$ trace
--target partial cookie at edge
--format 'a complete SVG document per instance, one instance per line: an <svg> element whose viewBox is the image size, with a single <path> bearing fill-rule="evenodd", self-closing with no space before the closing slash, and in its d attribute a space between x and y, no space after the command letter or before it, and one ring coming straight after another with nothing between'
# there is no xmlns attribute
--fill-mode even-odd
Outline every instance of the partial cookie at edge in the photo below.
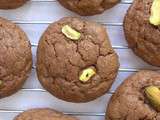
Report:
<svg viewBox="0 0 160 120"><path fill-rule="evenodd" d="M19 7L26 3L26 2L30 0L0 0L0 9L14 9Z"/></svg>
<svg viewBox="0 0 160 120"><path fill-rule="evenodd" d="M16 25L5 19L1 18L0 19L0 98L6 97L11 95L16 92L20 89L27 78L31 70L32 66L32 61L31 46L29 41L25 33Z"/></svg>
<svg viewBox="0 0 160 120"><path fill-rule="evenodd" d="M124 22L124 30L125 36L130 48L134 51L134 53L145 61L152 65L156 66L160 66L160 28L159 26L157 27L151 24L150 25L149 18L151 14L150 15L150 10L153 0L134 0L134 1L128 10L125 17Z"/></svg>
<svg viewBox="0 0 160 120"><path fill-rule="evenodd" d="M138 72L130 76L120 85L111 98L109 103L108 104L108 108L106 114L106 120L145 120L158 120L160 119L160 115L149 102L145 95L144 91L146 87L151 86L160 86L160 74L159 72L144 70L139 72Z"/></svg>
<svg viewBox="0 0 160 120"><path fill-rule="evenodd" d="M63 5L66 8L79 14L85 16L93 15L102 13L107 9L111 8L112 7L120 2L120 0L80 0L82 1L76 0L58 0L62 6Z"/></svg>
<svg viewBox="0 0 160 120"><path fill-rule="evenodd" d="M34 109L31 109L26 111L22 113L21 113L14 118L14 120L56 120L54 119L59 120L78 120L77 118L66 115L63 114L63 113L56 111L52 109L46 108L38 108Z"/></svg>

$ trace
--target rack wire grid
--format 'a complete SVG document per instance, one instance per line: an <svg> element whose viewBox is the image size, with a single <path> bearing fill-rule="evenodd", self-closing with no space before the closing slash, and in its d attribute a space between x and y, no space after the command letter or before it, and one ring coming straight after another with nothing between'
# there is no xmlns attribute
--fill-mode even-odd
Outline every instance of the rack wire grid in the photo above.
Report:
<svg viewBox="0 0 160 120"><path fill-rule="evenodd" d="M123 28L123 19L126 12L128 8L132 2L132 0L122 0L119 4L112 8L106 11L102 14L88 17L82 17L82 18L90 20L95 21L102 24L106 27L108 33L113 47L119 56L120 63L120 67L118 75L111 89L103 96L93 101L86 103L70 103L60 100L56 98L50 94L45 90L43 88L40 84L37 78L35 69L36 53L37 45L40 37L49 24L63 17L68 16L76 16L80 17L76 14L64 8L55 0L32 0L20 8L12 10L0 10L0 16L8 19L19 25L26 33L30 40L32 45L33 59L33 65L31 74L21 90L15 94L9 97L0 100L0 120L11 120L18 114L23 111L31 108L48 107L58 110L70 115L76 116L82 120L103 120L105 115L106 106L111 96L119 85L126 77L135 72L141 69L145 69L158 70L158 68L153 66L149 65L133 54L131 50L129 49L124 37Z"/></svg>

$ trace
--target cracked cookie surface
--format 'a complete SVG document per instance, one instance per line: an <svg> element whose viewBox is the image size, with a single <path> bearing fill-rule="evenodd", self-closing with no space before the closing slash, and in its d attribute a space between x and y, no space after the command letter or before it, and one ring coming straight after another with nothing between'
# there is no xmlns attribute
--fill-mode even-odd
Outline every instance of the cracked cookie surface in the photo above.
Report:
<svg viewBox="0 0 160 120"><path fill-rule="evenodd" d="M64 7L79 14L84 16L91 15L99 14L105 11L105 10L110 8L117 4L117 3L121 1L119 0L58 0Z"/></svg>
<svg viewBox="0 0 160 120"><path fill-rule="evenodd" d="M105 28L98 24L93 22L85 21L81 19L72 17L68 17L60 20L50 25L41 38L38 46L37 59L37 69L38 77L43 86L51 93L55 96L61 99L72 102L85 102L90 101L104 94L108 91L114 80L116 76L119 67L118 56L112 48ZM61 30L64 25L68 25L77 31L81 33L81 38L77 41L73 41L66 37L61 31ZM92 66L96 71L96 75L88 81L84 83L79 80L79 76L83 70Z"/></svg>
<svg viewBox="0 0 160 120"><path fill-rule="evenodd" d="M52 109L46 108L36 108L38 109L34 109L28 110L20 114L16 117L15 116L14 120L78 120L77 118L66 115L63 114L63 113L56 111Z"/></svg>
<svg viewBox="0 0 160 120"><path fill-rule="evenodd" d="M14 93L21 88L23 84L26 79L27 78L32 66L32 59L31 50L31 46L25 33L16 25L5 19L1 18L0 19L0 98L8 96Z"/></svg>
<svg viewBox="0 0 160 120"><path fill-rule="evenodd" d="M21 6L27 2L29 0L0 0L0 9L12 9L17 8Z"/></svg>
<svg viewBox="0 0 160 120"><path fill-rule="evenodd" d="M160 120L160 113L155 110L151 105L147 99L144 92L145 88L149 86L160 86L160 75L158 72L152 71L143 70L132 75L125 80L118 88L113 95L108 105L108 107L106 115L106 120Z"/></svg>
<svg viewBox="0 0 160 120"><path fill-rule="evenodd" d="M150 24L149 20L150 14L151 16L151 11L150 11L153 0L134 0L133 4L131 6L127 12L127 13L124 20L124 30L126 38L130 47L131 47L135 54L142 58L145 61L152 65L156 66L160 66L160 28L158 25L157 27Z"/></svg>

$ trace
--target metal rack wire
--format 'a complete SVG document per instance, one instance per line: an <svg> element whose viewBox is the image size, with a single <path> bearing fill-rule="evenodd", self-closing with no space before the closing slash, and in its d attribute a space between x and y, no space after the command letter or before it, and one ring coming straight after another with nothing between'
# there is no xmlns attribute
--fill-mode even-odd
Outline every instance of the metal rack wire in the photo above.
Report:
<svg viewBox="0 0 160 120"><path fill-rule="evenodd" d="M30 25L30 24L32 25L39 24L37 25L41 24L39 25L45 24L47 25L53 22L54 21L48 20L15 20L11 19L14 23L22 25ZM105 113L103 112L74 112L76 111L70 112L66 112L64 111L65 114L76 116L99 116L104 117L105 115ZM1 100L0 102L0 120L2 115L4 115L5 116L4 113L7 113L6 116L8 115L14 113L18 114L19 113L24 111L20 109L11 109L8 107L3 107L2 103L1 105L1 102L4 102L4 100ZM21 91L34 92L32 91L37 92L45 92L47 91L42 88L22 88ZM131 73L136 72L141 69L144 69L142 68L121 68L120 67L119 72L129 72ZM111 22L102 22L100 23L106 26L122 26L122 23L120 22L115 23ZM129 49L127 45L125 46L117 45L113 45L113 48L116 50L121 50L119 49L127 50ZM45 2L56 2L56 0L32 0L30 1L35 3L42 2L45 4ZM132 0L122 0L120 4L131 4L132 2ZM32 48L36 48L37 47L37 43L32 42L32 44L31 42ZM0 11L0 14L1 17L7 17L3 14L1 14L1 13L5 11ZM149 67L147 68L149 69L156 70L159 68ZM111 95L113 92L114 91L110 91L107 93ZM35 65L33 65L32 69L35 69ZM12 117L15 115L11 115ZM5 118L6 118L6 117L2 117Z"/></svg>

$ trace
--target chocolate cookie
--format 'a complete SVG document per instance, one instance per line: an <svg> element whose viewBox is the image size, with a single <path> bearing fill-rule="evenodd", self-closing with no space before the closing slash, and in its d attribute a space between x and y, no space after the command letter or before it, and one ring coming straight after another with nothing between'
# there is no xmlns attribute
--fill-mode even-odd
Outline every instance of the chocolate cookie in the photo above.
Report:
<svg viewBox="0 0 160 120"><path fill-rule="evenodd" d="M77 119L76 118L65 115L62 113L51 109L45 108L41 109L43 108L38 108L40 109L32 109L24 112L20 114L16 117L15 116L14 120L79 120Z"/></svg>
<svg viewBox="0 0 160 120"><path fill-rule="evenodd" d="M105 11L105 10L110 8L117 4L117 3L121 1L119 0L58 0L64 7L79 14L83 16L87 16L92 15L99 14Z"/></svg>
<svg viewBox="0 0 160 120"><path fill-rule="evenodd" d="M104 27L96 23L88 21L85 21L81 19L72 17L68 17L60 20L50 25L41 38L38 46L37 61L37 69L38 77L43 86L51 93L55 96L61 99L72 102L85 102L90 101L104 94L108 91L112 84L117 74L119 66L118 57L114 50L112 48L108 36Z"/></svg>
<svg viewBox="0 0 160 120"><path fill-rule="evenodd" d="M159 105L160 99L159 100L160 91L158 87L160 86L160 73L157 72L144 70L136 73L127 78L119 87L113 95L108 105L106 120L160 120L160 114L157 110L154 105ZM154 102L154 104L151 103Z"/></svg>
<svg viewBox="0 0 160 120"><path fill-rule="evenodd" d="M29 73L31 69L32 65L32 64L31 46L26 35L18 26L5 19L1 18L0 19L0 98L8 96L14 93L21 88Z"/></svg>
<svg viewBox="0 0 160 120"><path fill-rule="evenodd" d="M0 9L12 9L17 8L21 6L29 0L0 0Z"/></svg>
<svg viewBox="0 0 160 120"><path fill-rule="evenodd" d="M149 18L151 14L151 9L150 11L153 1L154 0L134 0L133 4L131 6L127 12L127 13L124 20L124 30L126 38L130 47L132 48L136 55L137 55L143 59L145 61L151 64L151 65L160 66L160 27L157 27L151 24L150 25Z"/></svg>

